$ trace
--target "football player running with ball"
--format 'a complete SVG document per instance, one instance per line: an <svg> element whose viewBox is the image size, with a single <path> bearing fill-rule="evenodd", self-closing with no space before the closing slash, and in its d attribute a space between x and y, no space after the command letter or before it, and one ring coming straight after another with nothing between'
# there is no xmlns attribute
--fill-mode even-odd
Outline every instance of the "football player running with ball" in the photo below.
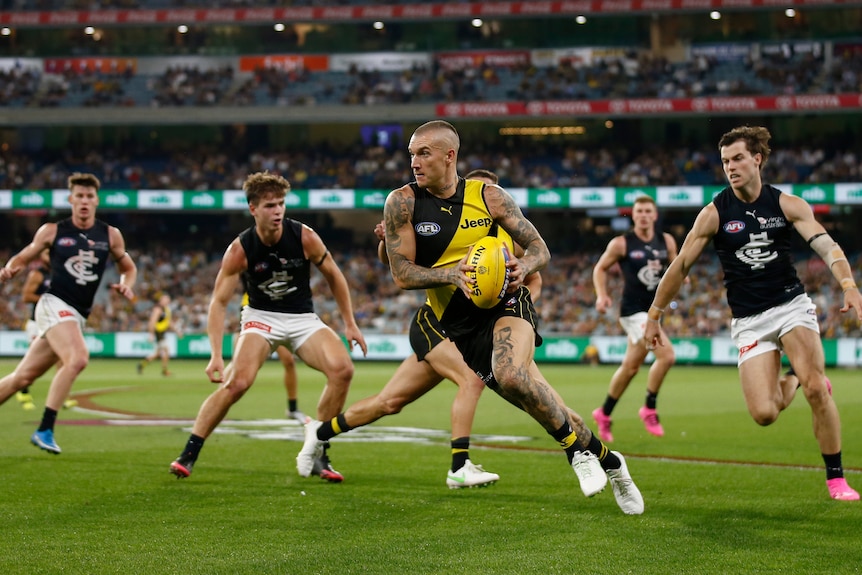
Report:
<svg viewBox="0 0 862 575"><path fill-rule="evenodd" d="M318 443L326 441L337 435L371 423L385 416L397 413L435 387L446 377L459 386L451 408L451 466L447 473L446 484L451 489L489 486L499 480L499 475L485 470L471 461L469 452L471 431L477 405L485 384L465 362L457 348L447 336L429 304L425 302L416 312L410 322L409 340L414 353L402 362L390 379L378 393L358 401L332 420L321 422L313 420L306 424L306 440L297 460L299 469L303 460L312 457ZM390 264L386 252L384 222L380 222L373 231L378 238L378 257L385 265ZM529 290L532 298L538 298L541 291L541 274L536 272L527 277L525 284ZM496 175L486 170L474 170L465 177L492 184L498 183Z"/></svg>
<svg viewBox="0 0 862 575"><path fill-rule="evenodd" d="M384 210L387 254L395 283L402 289L425 289L433 312L468 364L491 389L531 416L559 443L576 475L586 496L594 496L610 481L618 504L626 514L641 514L644 509L643 498L632 480L622 455L611 451L589 430L582 418L568 408L540 372L534 360L535 346L542 341L536 330L537 319L529 291L523 284L529 275L545 267L550 256L544 241L507 192L498 186L461 178L456 174L460 139L455 127L445 121L435 120L422 125L412 135L408 148L415 181L389 193ZM465 263L470 247L482 238L493 233L495 227L506 233L524 249L524 255L509 260L510 283L507 297L491 309L480 309L471 300L467 273L473 269Z"/></svg>

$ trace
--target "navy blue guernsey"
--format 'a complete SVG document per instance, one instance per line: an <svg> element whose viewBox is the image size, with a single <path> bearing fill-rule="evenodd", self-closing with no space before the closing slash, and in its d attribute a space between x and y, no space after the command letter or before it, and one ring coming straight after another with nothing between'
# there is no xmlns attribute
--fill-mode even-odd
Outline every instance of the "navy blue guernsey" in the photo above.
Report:
<svg viewBox="0 0 862 575"><path fill-rule="evenodd" d="M69 217L57 223L56 237L50 251L50 263L51 269L50 286L45 293L51 294L59 298L74 308L85 318L89 316L96 292L101 282L110 252L108 225L98 219L90 229L77 228Z"/></svg>
<svg viewBox="0 0 862 575"><path fill-rule="evenodd" d="M796 273L791 256L791 234L794 228L786 218L779 205L780 190L770 185L763 185L759 197L752 204L744 203L735 196L731 188L727 187L712 200L719 214L719 227L714 239L714 245L723 269L727 298L733 317L747 317L784 303L803 293L804 288Z"/></svg>
<svg viewBox="0 0 862 575"><path fill-rule="evenodd" d="M49 269L44 266L40 266L36 271L42 275L42 280L34 293L40 296L46 292L50 286L51 278L51 273ZM31 308L30 319L35 321L35 313L36 303L30 303Z"/></svg>
<svg viewBox="0 0 862 575"><path fill-rule="evenodd" d="M282 236L276 244L268 246L263 243L253 227L244 231L238 236L247 258L248 268L242 275L243 284L248 294L250 307L259 310L286 313L313 313L313 306L310 282L310 261L305 258L301 240L302 223L285 217Z"/></svg>
<svg viewBox="0 0 862 575"><path fill-rule="evenodd" d="M657 231L650 242L642 241L635 233L631 232L625 235L626 249L625 257L618 261L624 277L624 287L621 305L621 316L625 317L640 312L646 312L652 303L655 291L669 263L668 249L663 233Z"/></svg>

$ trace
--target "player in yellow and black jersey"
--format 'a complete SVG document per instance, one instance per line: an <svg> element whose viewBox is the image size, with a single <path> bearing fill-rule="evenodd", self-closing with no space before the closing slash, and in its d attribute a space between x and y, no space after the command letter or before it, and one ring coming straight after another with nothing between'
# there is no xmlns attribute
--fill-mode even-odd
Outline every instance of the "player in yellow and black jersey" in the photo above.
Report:
<svg viewBox="0 0 862 575"><path fill-rule="evenodd" d="M160 358L162 367L162 376L168 376L172 374L168 369L168 365L170 357L170 349L165 336L173 327L172 311L170 306L171 302L171 297L167 294L162 294L158 299L151 312L148 327L151 342L155 343L155 349L153 353L140 361L137 367L138 374L142 373L147 364L155 359Z"/></svg>
<svg viewBox="0 0 862 575"><path fill-rule="evenodd" d="M425 289L435 315L470 367L499 395L534 418L562 447L585 495L590 496L600 492L610 480L618 506L627 514L643 514L644 502L620 453L611 451L593 434L579 415L567 407L560 396L544 378L534 360L537 337L537 320L529 291L524 285L529 275L545 267L550 258L548 247L534 226L523 214L512 196L501 187L459 177L457 171L460 138L455 127L441 119L422 124L412 135L408 148L415 181L392 191L387 198L384 209L387 253L394 281L401 289ZM520 257L513 256L507 265L510 273L509 291L499 304L487 311L472 304L467 273L473 269L465 260L471 246L491 232L496 225L503 229L525 250Z"/></svg>

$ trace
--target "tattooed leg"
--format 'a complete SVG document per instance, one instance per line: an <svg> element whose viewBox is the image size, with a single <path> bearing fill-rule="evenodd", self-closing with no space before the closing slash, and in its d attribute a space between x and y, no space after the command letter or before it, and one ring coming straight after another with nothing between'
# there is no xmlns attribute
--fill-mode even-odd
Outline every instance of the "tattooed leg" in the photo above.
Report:
<svg viewBox="0 0 862 575"><path fill-rule="evenodd" d="M532 328L526 321L513 318L503 318L498 321L494 334L492 369L499 387L498 394L528 413L550 433L556 432L568 419L568 414L557 393L542 379L537 379L531 368L533 366L534 336Z"/></svg>

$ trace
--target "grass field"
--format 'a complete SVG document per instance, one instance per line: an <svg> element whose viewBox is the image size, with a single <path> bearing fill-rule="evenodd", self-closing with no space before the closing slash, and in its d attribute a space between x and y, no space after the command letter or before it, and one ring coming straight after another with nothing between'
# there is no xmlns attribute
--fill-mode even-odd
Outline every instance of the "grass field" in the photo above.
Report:
<svg viewBox="0 0 862 575"><path fill-rule="evenodd" d="M502 478L489 489L449 491L444 484L448 458L448 414L455 387L445 383L398 415L380 420L369 433L352 432L333 441L333 465L347 477L342 485L297 477L294 464L302 428L284 420L284 394L277 362L268 362L255 386L231 412L221 431L209 438L191 478L178 482L167 470L183 446L200 403L212 389L200 361L172 362L173 377L163 378L154 364L140 377L131 361L94 360L77 382L74 393L96 392L88 400L103 409L141 413L135 420L79 409L62 412L55 434L64 453L54 457L28 444L40 416L48 381L42 380L32 389L40 408L25 413L13 398L0 408L0 476L4 495L0 507L0 574L259 574L463 574L545 574L862 573L862 503L830 501L807 406L801 394L773 427L759 428L747 415L734 368L674 367L658 402L666 437L649 437L636 414L644 394L643 372L615 409L615 448L623 452L647 503L644 516L625 516L618 510L609 487L591 500L584 497L564 457L537 424L492 393L484 394L474 427L473 459ZM862 489L862 389L857 371L830 370L844 427L844 462L850 484ZM572 407L586 415L603 400L612 367L547 366L542 369ZM395 369L394 363L359 363L348 403L376 392ZM300 367L300 408L312 414L323 383L320 375ZM9 373L16 362L0 359L0 373Z"/></svg>

